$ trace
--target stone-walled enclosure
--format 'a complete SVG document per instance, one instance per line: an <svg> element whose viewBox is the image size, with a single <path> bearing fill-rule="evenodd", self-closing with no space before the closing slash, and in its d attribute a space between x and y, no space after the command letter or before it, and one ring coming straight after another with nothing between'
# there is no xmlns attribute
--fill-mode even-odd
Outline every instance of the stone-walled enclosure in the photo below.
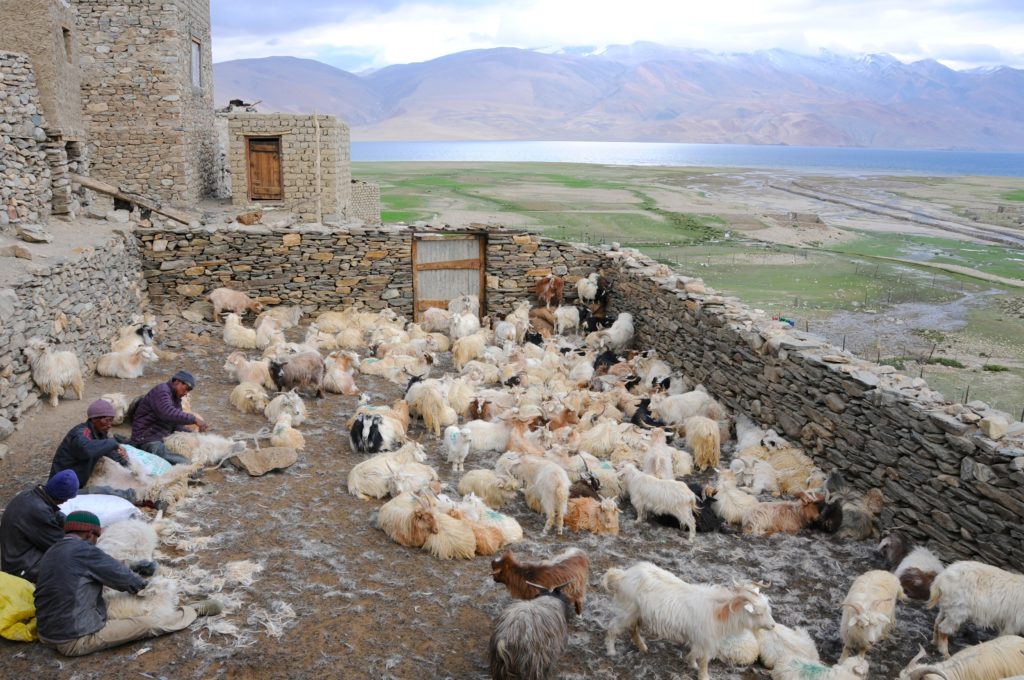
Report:
<svg viewBox="0 0 1024 680"><path fill-rule="evenodd" d="M1024 557L1024 448L1003 436L1009 416L990 411L984 404L950 405L921 381L860 359L813 336L798 332L734 301L705 290L701 282L674 275L636 251L620 252L558 242L519 232L492 229L487 235L487 310L506 311L529 295L536 278L552 272L570 281L599 268L615 281L615 309L634 313L638 347L652 347L732 408L741 410L800 444L826 470L838 468L859 488L881 487L890 503L884 514L885 525L902 524L915 538L935 541L947 557L980 556L991 563L1019 567ZM237 287L273 303L302 304L308 313L360 302L375 310L388 304L408 317L412 309L410 245L414 230L392 226L383 230L318 231L253 229L223 233L189 230L139 230L143 269L153 301L189 303L219 285Z"/></svg>
<svg viewBox="0 0 1024 680"><path fill-rule="evenodd" d="M228 160L230 169L232 203L238 206L263 205L280 206L297 213L302 220L311 222L340 221L348 215L352 192L349 131L348 126L332 116L283 114L229 113L228 118ZM248 139L253 137L280 139L280 166L283 195L281 200L254 201L250 199Z"/></svg>
<svg viewBox="0 0 1024 680"><path fill-rule="evenodd" d="M190 206L214 190L216 175L216 147L213 122L212 73L209 0L134 0L130 3L112 3L107 0L75 0L81 69L81 102L87 125L88 153L95 177L131 192L163 199L177 205Z"/></svg>
<svg viewBox="0 0 1024 680"><path fill-rule="evenodd" d="M49 340L60 349L73 350L83 365L86 377L100 355L109 351L109 342L121 326L129 323L145 306L146 300L136 240L130 236L112 235L102 244L84 248L49 263L29 265L27 272L0 285L0 439L6 438L26 411L39 401L39 394L32 381L30 370L22 351L29 339L36 336Z"/></svg>
<svg viewBox="0 0 1024 680"><path fill-rule="evenodd" d="M638 253L557 242L521 232L494 228L487 230L486 298L488 311L509 311L514 303L528 298L536 278L551 272L570 282L598 268L614 282L614 309L634 313L639 347L651 347L730 407L741 410L798 442L826 471L838 468L859 488L881 487L890 503L883 515L884 525L903 525L914 537L937 544L946 558L976 558L1017 569L1024 559L1024 450L1020 426L981 403L948 404L921 381L860 359L708 290L699 280L677 275ZM0 436L37 400L21 350L30 335L53 337L91 365L117 328L142 308L147 294L154 305L177 303L184 308L221 284L239 288L270 303L301 304L307 313L361 303L374 310L389 305L408 316L412 309L410 252L415 230L408 228L326 230L322 228L274 229L258 226L230 232L210 228L136 229L134 239L113 238L109 253L89 252L37 271L0 293L0 344Z"/></svg>
<svg viewBox="0 0 1024 680"><path fill-rule="evenodd" d="M46 134L44 129L46 122L41 108L35 74L27 56L9 52L0 52L0 139L2 154L0 158L0 230L7 231L10 225L24 222L33 223L49 213L49 203L52 197L51 174L45 150Z"/></svg>

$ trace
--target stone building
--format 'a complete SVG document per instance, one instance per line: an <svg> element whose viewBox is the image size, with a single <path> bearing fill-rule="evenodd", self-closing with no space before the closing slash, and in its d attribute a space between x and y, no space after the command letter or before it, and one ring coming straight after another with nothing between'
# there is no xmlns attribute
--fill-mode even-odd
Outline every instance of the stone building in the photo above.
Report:
<svg viewBox="0 0 1024 680"><path fill-rule="evenodd" d="M333 116L321 115L271 114L232 112L227 115L228 162L230 170L232 203L239 206L263 205L284 207L299 214L304 221L341 221L355 216L349 214L352 194L349 131L348 126Z"/></svg>
<svg viewBox="0 0 1024 680"><path fill-rule="evenodd" d="M3 32L0 44L3 48L22 53L30 58L42 114L46 122L44 129L47 139L41 143L50 173L49 213L73 217L79 210L79 197L73 190L70 172L86 174L85 142L86 128L81 109L79 52L73 7L63 0L1 0L0 5L0 25L13 28Z"/></svg>
<svg viewBox="0 0 1024 680"><path fill-rule="evenodd" d="M92 175L127 191L160 198L174 205L193 205L203 196L211 194L215 185L216 151L212 88L213 82L209 0L132 0L128 3L108 0L75 0L77 36L80 48L82 112L86 122Z"/></svg>
<svg viewBox="0 0 1024 680"><path fill-rule="evenodd" d="M52 197L50 171L46 158L45 144L47 139L44 128L46 124L39 98L35 76L28 56L13 52L0 51L0 231L13 231L17 224L36 222L49 212L49 204Z"/></svg>

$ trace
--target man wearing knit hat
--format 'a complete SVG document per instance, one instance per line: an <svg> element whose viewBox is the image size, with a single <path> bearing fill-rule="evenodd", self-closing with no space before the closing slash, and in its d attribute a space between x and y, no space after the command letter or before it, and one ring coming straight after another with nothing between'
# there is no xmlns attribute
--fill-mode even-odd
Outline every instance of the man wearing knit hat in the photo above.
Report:
<svg viewBox="0 0 1024 680"><path fill-rule="evenodd" d="M0 567L3 571L33 582L37 580L38 564L45 552L64 536L64 516L59 508L60 504L76 496L79 489L78 477L71 470L64 470L53 476L46 484L21 492L9 502L0 519Z"/></svg>
<svg viewBox="0 0 1024 680"><path fill-rule="evenodd" d="M205 431L209 428L200 416L184 411L182 407L182 398L195 388L196 382L192 374L187 371L179 370L167 382L158 384L139 400L132 417L132 445L159 456L173 464L188 463L186 458L168 451L163 443L163 439L176 431L183 430L186 425L196 425L200 431Z"/></svg>
<svg viewBox="0 0 1024 680"><path fill-rule="evenodd" d="M66 656L80 656L136 640L181 630L191 624L198 615L217 615L223 610L221 604L211 599L179 608L171 614L121 619L108 619L102 592L103 585L119 591L137 594L147 586L147 581L94 545L101 533L100 521L93 513L77 511L68 515L64 524L65 536L48 550L40 561L35 596L38 633L41 641Z"/></svg>
<svg viewBox="0 0 1024 680"><path fill-rule="evenodd" d="M101 458L106 457L122 465L128 465L127 453L118 440L111 435L110 430L115 414L112 404L99 398L87 407L87 421L79 424L70 429L55 452L50 471L51 477L62 470L70 470L77 476L80 493L102 493L119 496L135 503L135 495L133 490L113 489L109 487L86 487L96 465Z"/></svg>

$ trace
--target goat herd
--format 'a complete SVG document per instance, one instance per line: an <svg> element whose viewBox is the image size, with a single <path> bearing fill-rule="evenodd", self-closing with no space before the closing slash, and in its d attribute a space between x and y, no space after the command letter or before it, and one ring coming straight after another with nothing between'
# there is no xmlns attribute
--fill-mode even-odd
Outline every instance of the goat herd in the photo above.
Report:
<svg viewBox="0 0 1024 680"><path fill-rule="evenodd" d="M287 342L284 332L301 321L300 307L267 309L238 291L219 288L210 294L216 320L226 311L223 342L239 350L262 350L263 358L252 359L236 350L224 367L238 382L229 401L241 411L269 418L271 444L303 449L304 399L330 392L357 396L359 375L374 375L406 388L403 400L373 405L364 393L347 424L352 452L368 455L348 472L348 492L361 499L389 499L377 512L377 526L395 542L447 560L493 554L492 575L516 599L495 620L488 650L494 678L551 678L567 645L572 617L582 612L591 576L588 555L576 547L536 564L519 561L506 547L524 539L519 521L501 511L522 493L527 506L545 517L544 532L587 531L613 542L620 532L620 502L633 505L637 523L649 520L683 531L690 542L701 532L737 532L753 538L815 530L858 541L879 537L877 517L885 500L878 489L857 493L836 470L827 474L797 447L739 413L731 414L699 385L694 385L651 351L632 351L633 319L629 313L609 314L611 284L597 272L576 282L577 305L564 305L564 281L551 275L537 282L535 307L525 300L507 315L480 319L478 301L470 295L452 300L447 309L426 309L419 323L408 323L388 308L375 313L355 308L322 313L308 325L302 343ZM968 560L945 567L932 552L891 531L879 544L892 571L872 570L858 576L836 610L843 651L835 666L822 662L809 632L776 622L762 583L692 584L646 560L606 571L600 581L616 612L606 626L606 652L615 656L617 638L627 630L640 653L647 650L643 634L687 646L687 659L705 680L712 660L738 666L759 663L777 680L841 680L867 678L871 648L885 638L897 621L897 603L913 598L938 608L934 641L944 661L925 666L916 656L899 677L994 680L1024 673L1024 576ZM427 462L426 448L407 434L415 417L440 444L457 481L447 485ZM192 447L177 447L195 460L213 462L235 450L231 440L195 434ZM967 622L994 629L1002 636L949 655L948 638ZM431 377L449 351L455 374ZM245 328L240 317L249 311L259 314L253 328ZM146 351L133 346L116 367ZM487 459L494 467L472 467Z"/></svg>

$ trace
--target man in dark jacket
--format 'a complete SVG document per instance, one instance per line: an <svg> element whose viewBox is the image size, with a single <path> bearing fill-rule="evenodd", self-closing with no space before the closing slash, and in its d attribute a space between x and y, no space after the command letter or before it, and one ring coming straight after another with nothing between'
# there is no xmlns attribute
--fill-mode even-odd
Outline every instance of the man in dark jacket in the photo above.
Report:
<svg viewBox="0 0 1024 680"><path fill-rule="evenodd" d="M9 502L0 519L0 567L3 571L33 582L37 579L38 563L49 548L64 537L64 516L59 508L60 504L76 496L79 488L77 476L71 470L64 470L53 476L45 485L21 492Z"/></svg>
<svg viewBox="0 0 1024 680"><path fill-rule="evenodd" d="M78 511L67 516L64 528L66 536L47 551L40 562L35 597L38 633L41 641L66 656L80 656L143 638L152 637L183 629L192 623L198 615L217 615L223 610L219 602L208 600L189 606L181 606L171 615L108 620L106 606L102 596L103 585L124 592L137 594L147 586L147 581L94 545L101 533L99 520L93 513Z"/></svg>
<svg viewBox="0 0 1024 680"><path fill-rule="evenodd" d="M52 476L63 470L72 470L78 478L80 494L99 493L114 495L125 498L134 503L136 499L133 490L114 489L106 486L87 487L88 482L99 459L106 457L122 465L128 465L128 456L120 442L109 433L115 413L112 404L101 399L91 403L87 410L87 421L71 428L56 450L51 466L50 475Z"/></svg>
<svg viewBox="0 0 1024 680"><path fill-rule="evenodd" d="M181 370L174 374L169 381L156 385L138 403L132 417L132 445L161 457L173 464L188 463L185 457L169 452L163 444L163 439L174 432L182 430L187 425L196 424L201 432L209 429L203 418L182 409L182 398L195 387L195 380L191 373Z"/></svg>

